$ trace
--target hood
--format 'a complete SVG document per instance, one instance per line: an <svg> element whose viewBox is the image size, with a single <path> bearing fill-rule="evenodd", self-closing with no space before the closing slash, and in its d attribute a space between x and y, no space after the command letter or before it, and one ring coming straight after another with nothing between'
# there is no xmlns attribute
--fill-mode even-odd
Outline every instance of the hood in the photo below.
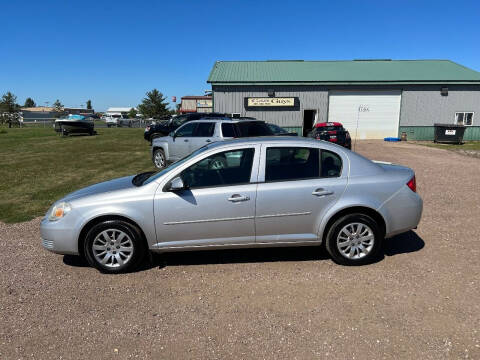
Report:
<svg viewBox="0 0 480 360"><path fill-rule="evenodd" d="M130 176L119 178L108 181L95 184L81 189L71 193L65 196L61 201L69 201L89 196L94 195L116 191L135 187L132 182L132 179L136 176Z"/></svg>

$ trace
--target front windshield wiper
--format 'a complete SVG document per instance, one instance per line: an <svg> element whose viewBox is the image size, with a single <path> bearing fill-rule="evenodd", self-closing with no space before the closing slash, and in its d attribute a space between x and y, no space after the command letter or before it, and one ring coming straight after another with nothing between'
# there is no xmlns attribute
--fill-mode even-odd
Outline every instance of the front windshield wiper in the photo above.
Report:
<svg viewBox="0 0 480 360"><path fill-rule="evenodd" d="M138 186L136 187L143 185L144 182L151 176L157 172L155 171L151 171L142 173L136 175L132 180L133 185Z"/></svg>

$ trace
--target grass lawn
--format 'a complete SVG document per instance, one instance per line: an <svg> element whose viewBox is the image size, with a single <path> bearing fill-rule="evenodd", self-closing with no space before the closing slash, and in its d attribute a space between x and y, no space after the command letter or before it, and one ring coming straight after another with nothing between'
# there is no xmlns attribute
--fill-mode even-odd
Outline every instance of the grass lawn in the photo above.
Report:
<svg viewBox="0 0 480 360"><path fill-rule="evenodd" d="M443 149L452 150L475 150L479 151L480 149L480 141L466 141L465 143L460 145L456 144L445 144L429 142L428 143L418 142L424 145Z"/></svg>
<svg viewBox="0 0 480 360"><path fill-rule="evenodd" d="M151 161L149 144L143 139L143 129L117 128L97 128L98 136L75 136L61 137L51 127L47 128L36 127L7 129L0 126L0 221L12 223L26 221L38 216L43 216L54 201L71 192L85 186L118 177L155 169Z"/></svg>

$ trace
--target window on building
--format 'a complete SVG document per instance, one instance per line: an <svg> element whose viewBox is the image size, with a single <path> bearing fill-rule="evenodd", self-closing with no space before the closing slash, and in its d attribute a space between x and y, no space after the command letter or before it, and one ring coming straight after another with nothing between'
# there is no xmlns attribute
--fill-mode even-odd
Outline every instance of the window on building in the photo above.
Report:
<svg viewBox="0 0 480 360"><path fill-rule="evenodd" d="M474 113L472 112L456 112L455 115L455 123L459 125L471 126L472 125Z"/></svg>

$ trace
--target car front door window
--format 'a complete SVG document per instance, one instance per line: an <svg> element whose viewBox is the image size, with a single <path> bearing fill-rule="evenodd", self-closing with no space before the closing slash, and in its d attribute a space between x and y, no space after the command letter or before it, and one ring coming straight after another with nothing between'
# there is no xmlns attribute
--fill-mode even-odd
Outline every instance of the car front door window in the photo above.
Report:
<svg viewBox="0 0 480 360"><path fill-rule="evenodd" d="M195 123L189 123L177 130L175 134L176 137L192 137L195 130L197 124Z"/></svg>
<svg viewBox="0 0 480 360"><path fill-rule="evenodd" d="M181 177L185 184L191 189L204 187L225 186L250 183L251 174L255 148L242 149L223 152L212 155L198 162L182 172Z"/></svg>

